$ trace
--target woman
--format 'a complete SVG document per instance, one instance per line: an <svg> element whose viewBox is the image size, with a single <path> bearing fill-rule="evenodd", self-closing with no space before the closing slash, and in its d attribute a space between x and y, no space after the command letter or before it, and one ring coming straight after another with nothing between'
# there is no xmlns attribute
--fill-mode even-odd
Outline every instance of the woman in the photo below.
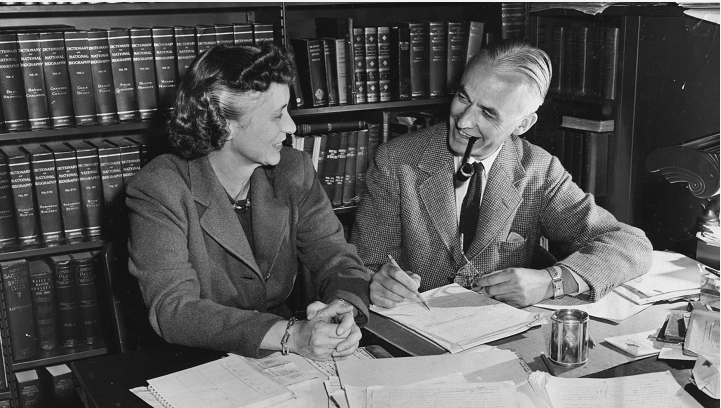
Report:
<svg viewBox="0 0 721 408"><path fill-rule="evenodd" d="M296 79L292 58L282 49L268 42L261 47L216 45L199 56L182 79L169 125L170 143L175 153L163 155L150 162L134 178L127 188L127 204L130 210L129 270L138 278L154 329L168 342L220 350L257 358L262 350L281 350L317 360L348 356L356 349L361 336L358 326L368 321L368 278L354 247L345 241L343 231L316 176L309 155L281 146L287 135L297 130L288 112L289 87ZM307 320L295 321L284 303L292 290L298 270L298 261L310 269L320 300L307 307Z"/></svg>

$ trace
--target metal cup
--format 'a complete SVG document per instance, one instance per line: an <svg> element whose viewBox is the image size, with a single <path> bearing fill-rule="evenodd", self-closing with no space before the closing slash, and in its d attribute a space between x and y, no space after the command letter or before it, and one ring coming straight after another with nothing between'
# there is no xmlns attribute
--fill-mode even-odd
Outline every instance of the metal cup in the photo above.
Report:
<svg viewBox="0 0 721 408"><path fill-rule="evenodd" d="M580 366L586 363L588 359L589 341L589 334L588 330L589 316L586 312L575 309L560 309L553 313L551 319L551 336L549 348L549 357L552 362L567 367L575 367Z"/></svg>

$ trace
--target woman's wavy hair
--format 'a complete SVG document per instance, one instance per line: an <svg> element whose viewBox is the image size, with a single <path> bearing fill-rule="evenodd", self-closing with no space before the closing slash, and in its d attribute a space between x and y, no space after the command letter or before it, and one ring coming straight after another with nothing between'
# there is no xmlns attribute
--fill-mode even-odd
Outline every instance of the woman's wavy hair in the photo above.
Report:
<svg viewBox="0 0 721 408"><path fill-rule="evenodd" d="M298 78L291 53L271 42L265 42L258 46L220 45L212 47L200 54L191 65L179 85L173 111L168 122L169 142L175 154L186 159L198 158L223 147L228 135L227 119L240 119L243 115L241 104L231 102L248 93L267 91L272 83L293 85Z"/></svg>

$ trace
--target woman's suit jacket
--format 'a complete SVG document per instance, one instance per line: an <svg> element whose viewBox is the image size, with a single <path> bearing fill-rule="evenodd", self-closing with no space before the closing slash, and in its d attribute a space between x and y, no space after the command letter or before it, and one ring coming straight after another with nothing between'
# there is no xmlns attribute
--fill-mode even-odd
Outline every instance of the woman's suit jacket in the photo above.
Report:
<svg viewBox="0 0 721 408"><path fill-rule="evenodd" d="M248 356L258 356L260 342L271 326L282 318L266 311L283 304L293 288L298 271L299 261L309 268L321 300L327 303L336 298L343 298L359 309L358 324L364 324L368 315L368 275L353 246L345 242L342 226L333 212L325 192L319 183L308 155L288 148L283 148L278 166L257 168L251 178L251 212L255 257L226 193L216 176L207 157L187 161L172 155L162 155L145 166L128 185L126 202L130 211L129 270L138 278L153 328L169 342L233 352Z"/></svg>
<svg viewBox="0 0 721 408"><path fill-rule="evenodd" d="M593 196L584 193L571 179L558 160L544 150L513 135L502 147L490 170L481 205L476 236L466 255L479 273L486 273L511 267L528 267L541 234L563 246L568 256L559 262L582 277L590 286L592 299L596 300L620 284L644 273L651 267L652 247L642 231L619 222L608 212L595 204ZM367 172L367 190L361 199L351 240L357 247L359 254L369 268L377 271L387 260L387 254L393 255L402 267L422 276L421 290L432 289L452 282L455 275L466 263L460 248L454 186L454 161L447 145L447 129L445 123L396 138L378 148L373 162Z"/></svg>

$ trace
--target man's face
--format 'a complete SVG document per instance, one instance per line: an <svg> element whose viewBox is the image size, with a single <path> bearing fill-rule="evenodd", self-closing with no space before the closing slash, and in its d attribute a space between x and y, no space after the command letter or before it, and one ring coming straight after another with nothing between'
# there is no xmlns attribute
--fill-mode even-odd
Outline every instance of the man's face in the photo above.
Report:
<svg viewBox="0 0 721 408"><path fill-rule="evenodd" d="M530 112L530 98L526 91L525 80L519 73L497 72L484 58L474 61L465 71L458 91L452 101L450 110L448 143L453 153L458 156L463 155L470 137L477 137L471 155L477 159L484 159L494 152L513 133L520 135L530 128L535 123L536 115Z"/></svg>

